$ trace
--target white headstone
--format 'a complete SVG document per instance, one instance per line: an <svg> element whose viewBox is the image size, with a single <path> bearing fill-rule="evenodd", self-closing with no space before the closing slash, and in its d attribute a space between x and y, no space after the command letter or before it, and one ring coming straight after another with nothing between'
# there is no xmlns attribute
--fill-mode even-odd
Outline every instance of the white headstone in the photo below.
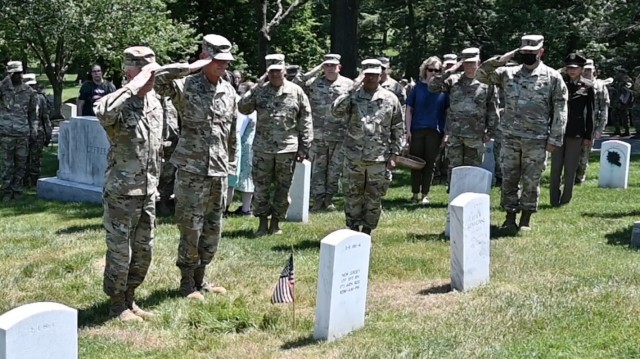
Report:
<svg viewBox="0 0 640 359"><path fill-rule="evenodd" d="M495 173L496 163L494 153L494 148L495 140L492 139L484 144L485 150L483 161L481 167L487 171L491 172L492 176L492 183L495 182Z"/></svg>
<svg viewBox="0 0 640 359"><path fill-rule="evenodd" d="M308 160L304 160L301 162L297 162L295 168L292 183L289 192L290 204L286 217L286 221L307 223L309 218L309 201L310 191L311 169L311 164Z"/></svg>
<svg viewBox="0 0 640 359"><path fill-rule="evenodd" d="M601 147L600 162L599 187L608 188L622 188L626 189L628 185L629 166L630 162L631 145L625 142L616 140L611 140L602 143Z"/></svg>
<svg viewBox="0 0 640 359"><path fill-rule="evenodd" d="M102 193L107 165L107 157L110 145L105 131L96 117L79 117L61 122L58 137L58 155L59 167L56 178L43 178L38 181L38 196L42 198L67 201L102 203Z"/></svg>
<svg viewBox="0 0 640 359"><path fill-rule="evenodd" d="M449 191L449 203L461 194L469 192L486 194L490 195L492 186L492 173L482 168L471 166L461 166L453 169ZM445 235L450 236L450 217L448 212L445 230Z"/></svg>
<svg viewBox="0 0 640 359"><path fill-rule="evenodd" d="M61 109L62 115L63 115L65 119L69 119L77 117L77 107L75 104L67 103L63 103Z"/></svg>
<svg viewBox="0 0 640 359"><path fill-rule="evenodd" d="M0 359L78 359L77 311L64 305L50 302L41 302L20 306L0 316Z"/></svg>
<svg viewBox="0 0 640 359"><path fill-rule="evenodd" d="M449 206L451 217L451 237L450 242L451 250L451 284L453 289L464 292L483 284L488 283L490 274L490 198L488 194L464 193L454 199Z"/></svg>
<svg viewBox="0 0 640 359"><path fill-rule="evenodd" d="M371 244L371 239L369 235L346 229L342 229L332 233L321 241L320 259L318 279L318 287L314 339L333 341L364 325Z"/></svg>

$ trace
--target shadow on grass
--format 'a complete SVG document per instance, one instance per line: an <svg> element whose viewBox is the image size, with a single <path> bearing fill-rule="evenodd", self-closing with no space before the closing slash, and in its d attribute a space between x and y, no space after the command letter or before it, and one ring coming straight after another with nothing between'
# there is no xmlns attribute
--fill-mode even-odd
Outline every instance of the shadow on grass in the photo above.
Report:
<svg viewBox="0 0 640 359"><path fill-rule="evenodd" d="M631 238L633 229L633 224L625 228L617 230L617 231L605 234L605 238L607 239L607 244L612 245L629 246L631 242Z"/></svg>
<svg viewBox="0 0 640 359"><path fill-rule="evenodd" d="M417 204L415 203L411 203L409 199L400 197L400 198L397 197L392 199L384 199L383 197L382 204L382 208L386 210L403 209L408 209L406 210L415 209L438 208L447 208L448 205L444 203L432 203L428 205Z"/></svg>
<svg viewBox="0 0 640 359"><path fill-rule="evenodd" d="M518 236L518 230L505 228L494 225L490 225L490 239L495 239L507 237L514 237Z"/></svg>
<svg viewBox="0 0 640 359"><path fill-rule="evenodd" d="M617 219L623 217L640 217L640 210L629 210L631 211L619 212L586 212L582 213L582 216L594 218L611 219Z"/></svg>
<svg viewBox="0 0 640 359"><path fill-rule="evenodd" d="M38 198L32 189L24 194L19 200L14 200L8 203L3 203L0 209L0 216L18 216L46 212L54 214L63 219L84 219L101 218L103 214L103 207L100 205L73 202L73 203L43 200Z"/></svg>
<svg viewBox="0 0 640 359"><path fill-rule="evenodd" d="M136 303L139 303L142 308L152 308L156 306L169 299L177 298L181 297L179 289L177 287L177 281L175 288L166 288L154 291L148 296L139 300L136 300Z"/></svg>
<svg viewBox="0 0 640 359"><path fill-rule="evenodd" d="M421 290L416 294L420 295L431 295L444 294L448 293L452 291L451 284L452 283L445 283L441 284L433 285L425 289Z"/></svg>
<svg viewBox="0 0 640 359"><path fill-rule="evenodd" d="M102 224L88 224L84 225L78 225L72 226L58 230L56 234L60 235L65 234L72 234L81 233L87 231L94 231L101 230L104 228Z"/></svg>
<svg viewBox="0 0 640 359"><path fill-rule="evenodd" d="M449 241L449 238L445 236L444 232L440 232L442 233L409 233L406 235L406 239L412 241L433 241L444 242Z"/></svg>
<svg viewBox="0 0 640 359"><path fill-rule="evenodd" d="M222 236L224 238L254 238L254 230L252 229L237 229L239 230L223 231Z"/></svg>
<svg viewBox="0 0 640 359"><path fill-rule="evenodd" d="M316 344L320 342L319 340L314 339L313 335L307 335L309 336L299 338L294 340L283 343L282 347L280 348L284 350L300 348L311 345Z"/></svg>
<svg viewBox="0 0 640 359"><path fill-rule="evenodd" d="M304 240L291 245L276 245L271 248L272 251L281 252L288 252L292 250L292 246L294 250L309 250L311 249L316 250L320 250L320 241L308 240Z"/></svg>
<svg viewBox="0 0 640 359"><path fill-rule="evenodd" d="M87 308L83 308L79 309L78 314L78 327L81 328L88 327L99 326L110 320L109 316L110 304L110 300L104 300L104 301L97 303Z"/></svg>

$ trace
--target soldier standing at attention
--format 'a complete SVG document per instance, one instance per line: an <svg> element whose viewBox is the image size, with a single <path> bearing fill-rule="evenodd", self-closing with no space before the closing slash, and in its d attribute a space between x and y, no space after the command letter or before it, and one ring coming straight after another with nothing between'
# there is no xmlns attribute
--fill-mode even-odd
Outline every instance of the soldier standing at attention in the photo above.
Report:
<svg viewBox="0 0 640 359"><path fill-rule="evenodd" d="M389 75L391 71L390 66L390 62L389 58L385 57L379 57L378 59L382 65L382 72L380 75L380 83L383 88L392 92L398 99L402 107L406 104L407 96L406 92L403 86L394 79Z"/></svg>
<svg viewBox="0 0 640 359"><path fill-rule="evenodd" d="M484 154L484 143L493 138L495 126L498 122L497 93L494 86L483 84L474 78L480 61L479 48L469 48L462 51L462 61L445 71L443 75L435 74L428 91L448 93L450 104L445 127L445 135L443 140L447 145L447 156L449 160L448 181L450 185L452 169L459 166L482 166ZM454 73L462 66L464 70L462 73Z"/></svg>
<svg viewBox="0 0 640 359"><path fill-rule="evenodd" d="M23 83L22 76L23 69L21 61L10 61L7 65L8 75L0 83L0 156L3 160L0 170L2 198L3 203L15 199L19 199L23 190L23 183L27 165L30 141L35 141L37 137L37 130L36 126L38 105L37 93L30 87Z"/></svg>
<svg viewBox="0 0 640 359"><path fill-rule="evenodd" d="M222 216L226 207L227 177L231 171L230 164L234 162L236 142L236 92L232 85L223 79L230 61L234 59L231 53L231 43L221 35L209 34L203 38L201 59L190 65L180 64L165 66L157 76L159 90L163 96L169 96L178 111L181 121L180 138L170 160L177 168L175 191L176 207L176 221L180 234L177 264L181 272L180 293L183 297L196 300L204 300L203 292L226 293L226 288L213 286L205 280L206 268L213 260L220 241ZM188 73L201 69L196 74Z"/></svg>
<svg viewBox="0 0 640 359"><path fill-rule="evenodd" d="M38 109L34 126L37 130L37 136L34 142L29 142L29 153L26 173L23 181L26 187L35 187L39 178L41 173L41 161L43 149L49 144L52 132L52 126L49 117L49 106L45 96L38 88L35 74L23 74L23 79L26 85L29 85L37 93L38 103Z"/></svg>
<svg viewBox="0 0 640 359"><path fill-rule="evenodd" d="M135 290L145 279L152 257L152 249L155 233L155 200L161 163L160 159L163 119L162 107L153 90L154 82L153 71L158 68L153 51L147 47L131 47L124 51L125 74L130 82L122 88L102 98L94 103L93 111L106 131L110 144L103 196L104 218L107 248L103 287L105 293L111 297L110 315L124 321L141 321L154 315L141 309L135 303Z"/></svg>
<svg viewBox="0 0 640 359"><path fill-rule="evenodd" d="M484 62L476 72L476 79L485 84L498 86L505 91L505 107L500 124L502 139L501 159L503 180L502 185L502 204L507 213L503 227L513 229L530 230L530 216L537 211L540 191L540 180L546 165L546 151L552 152L562 146L567 117L567 88L560 74L555 70L545 65L541 59L544 53L543 45L544 37L539 35L524 35L521 40L521 47L505 54L499 58L495 57ZM519 50L523 65L511 67L504 66ZM516 214L522 210L519 226L516 222Z"/></svg>
<svg viewBox="0 0 640 359"><path fill-rule="evenodd" d="M284 219L289 206L288 193L292 181L295 161L301 162L307 157L313 136L313 126L309 101L303 90L297 85L285 79L285 56L281 54L266 55L268 83L259 83L243 95L238 104L239 111L247 116L256 110L257 114L256 131L253 144L253 179L255 187L253 205L253 213L259 220L259 227L255 233L256 237L272 234L282 234L278 223Z"/></svg>
<svg viewBox="0 0 640 359"><path fill-rule="evenodd" d="M175 209L175 201L171 198L174 194L176 168L170 159L177 146L180 134L179 121L177 110L169 97L158 96L163 108L164 127L163 125L163 154L161 174L159 179L158 192L159 196L158 200L157 209L158 215L169 215L174 213Z"/></svg>
<svg viewBox="0 0 640 359"><path fill-rule="evenodd" d="M331 104L340 96L349 92L353 84L352 80L340 75L340 55L334 54L326 54L322 66L325 75L308 80L304 88L309 98L312 112L314 134L312 144L312 151L314 155L311 182L311 198L315 201L312 210L317 211L324 209L334 210L333 197L338 193L338 183L342 173L344 157L342 151L342 146L345 136L345 124L343 119L334 117L331 112Z"/></svg>
<svg viewBox="0 0 640 359"><path fill-rule="evenodd" d="M350 92L339 97L332 106L332 114L339 119L346 116L347 130L344 144L345 160L343 173L344 179L345 207L346 225L352 230L370 234L377 226L381 212L381 200L388 186L387 171L395 168L395 159L403 147L405 134L404 124L400 102L393 93L382 88L379 84L382 67L380 61L375 59L369 59L362 62L363 81L361 86L356 82Z"/></svg>

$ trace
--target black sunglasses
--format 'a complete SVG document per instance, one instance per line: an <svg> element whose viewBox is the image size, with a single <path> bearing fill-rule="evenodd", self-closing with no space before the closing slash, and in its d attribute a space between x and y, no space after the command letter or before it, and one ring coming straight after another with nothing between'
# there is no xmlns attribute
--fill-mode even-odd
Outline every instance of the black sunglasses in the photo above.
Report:
<svg viewBox="0 0 640 359"><path fill-rule="evenodd" d="M441 70L439 69L428 68L427 71L430 72L441 72Z"/></svg>

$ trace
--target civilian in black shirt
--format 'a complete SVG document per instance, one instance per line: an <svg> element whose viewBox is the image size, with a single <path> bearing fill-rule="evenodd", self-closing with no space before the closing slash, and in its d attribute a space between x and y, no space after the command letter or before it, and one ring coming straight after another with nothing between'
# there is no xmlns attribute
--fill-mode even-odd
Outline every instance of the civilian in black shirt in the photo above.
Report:
<svg viewBox="0 0 640 359"><path fill-rule="evenodd" d="M79 96L77 102L77 116L95 116L93 109L94 102L116 90L114 85L105 81L103 78L103 74L100 65L93 65L91 68L91 76L92 80L84 82L81 87Z"/></svg>
<svg viewBox="0 0 640 359"><path fill-rule="evenodd" d="M560 206L570 202L582 147L588 147L591 143L594 126L593 112L594 102L594 91L592 83L588 80L581 77L586 59L579 54L571 53L565 59L565 74L564 78L568 89L568 118L562 147L553 152L551 156L551 166L550 197L552 206ZM564 171L564 185L561 193L560 185L563 169Z"/></svg>

